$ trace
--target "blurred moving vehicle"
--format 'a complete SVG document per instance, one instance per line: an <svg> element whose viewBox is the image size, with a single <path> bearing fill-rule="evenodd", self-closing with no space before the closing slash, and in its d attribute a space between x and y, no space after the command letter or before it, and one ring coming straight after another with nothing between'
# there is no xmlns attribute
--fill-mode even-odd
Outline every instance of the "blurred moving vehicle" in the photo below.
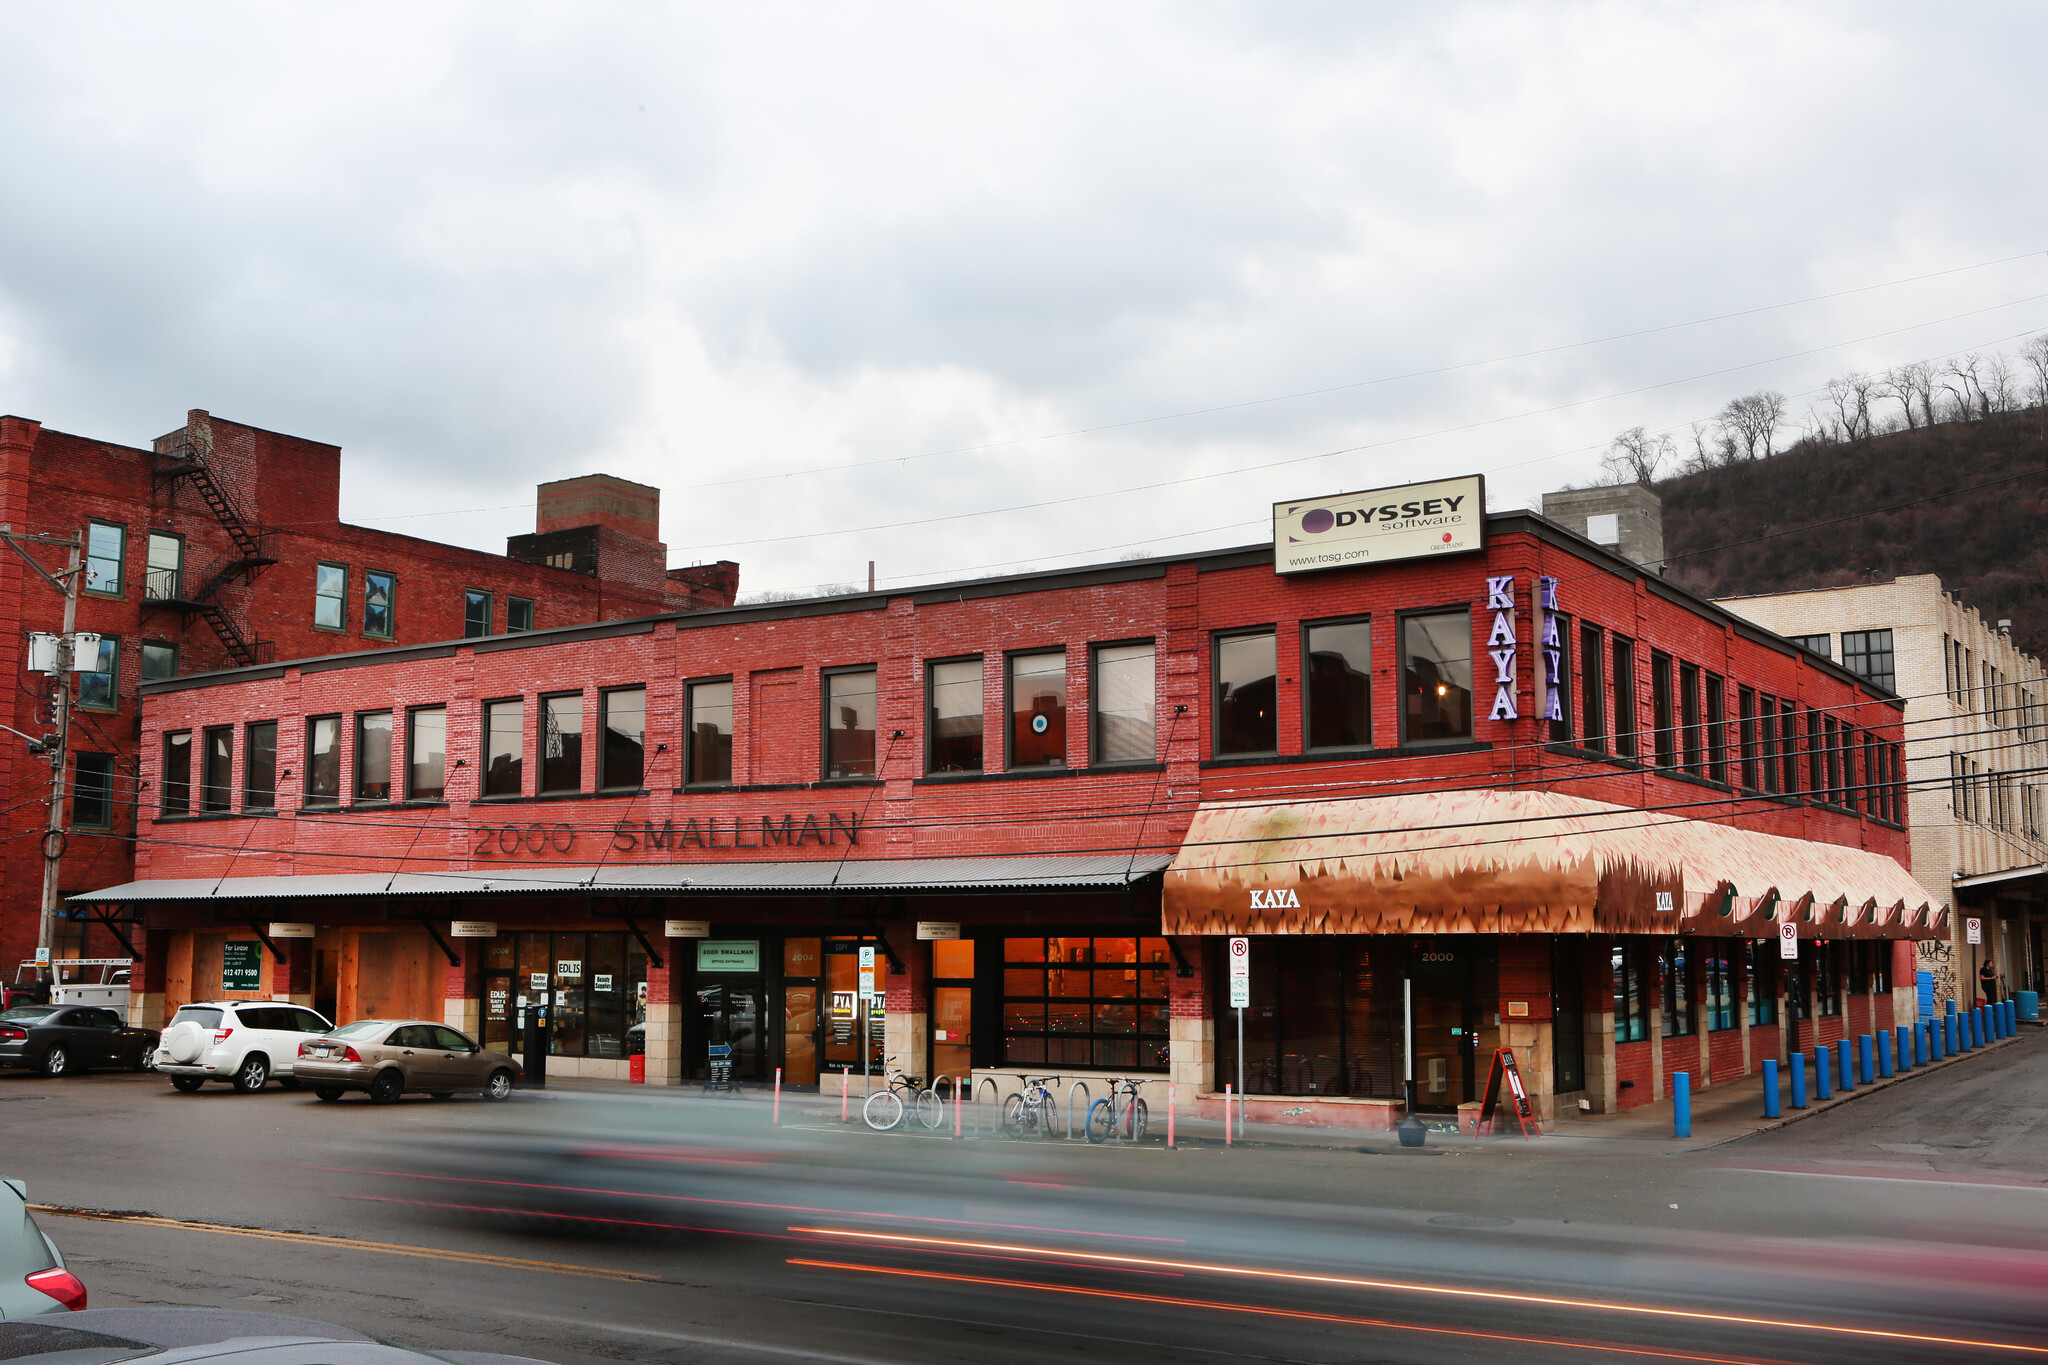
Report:
<svg viewBox="0 0 2048 1365"><path fill-rule="evenodd" d="M85 1309L87 1301L86 1287L66 1269L61 1254L29 1213L25 1185L16 1179L0 1180L0 1322ZM8 1342L0 1341L0 1358L15 1358Z"/></svg>
<svg viewBox="0 0 2048 1365"><path fill-rule="evenodd" d="M84 1004L109 1007L126 1018L128 1012L132 959L58 959L43 967L31 960L19 963L15 981L6 986L4 1007L26 1004Z"/></svg>
<svg viewBox="0 0 2048 1365"><path fill-rule="evenodd" d="M0 1358L11 1363L47 1361L54 1365L117 1365L121 1362L160 1359L166 1362L259 1361L266 1365L416 1365L452 1361L459 1365L547 1365L529 1358L492 1353L448 1351L425 1354L388 1344L347 1328L286 1315L207 1308L122 1308L83 1311L55 1324L47 1321L0 1329Z"/></svg>
<svg viewBox="0 0 2048 1365"><path fill-rule="evenodd" d="M118 1013L105 1007L48 1004L18 1006L0 1012L0 1067L31 1068L53 1077L98 1067L122 1067L138 1071L150 1068L160 1039L156 1030L130 1027Z"/></svg>
<svg viewBox="0 0 2048 1365"><path fill-rule="evenodd" d="M301 1045L307 1038L327 1033L334 1025L312 1009L289 1004L246 1000L192 1003L180 1008L165 1031L155 1054L156 1069L170 1076L172 1085L181 1092L195 1092L210 1080L232 1083L237 1092L253 1093L261 1090L274 1075L287 1088L296 1088L295 1068Z"/></svg>
<svg viewBox="0 0 2048 1365"><path fill-rule="evenodd" d="M427 1020L360 1020L301 1044L295 1072L324 1101L338 1100L348 1090L364 1090L374 1103L391 1103L407 1092L425 1092L441 1100L460 1092L479 1092L489 1099L505 1100L523 1076L521 1064L508 1054L487 1049L455 1029Z"/></svg>

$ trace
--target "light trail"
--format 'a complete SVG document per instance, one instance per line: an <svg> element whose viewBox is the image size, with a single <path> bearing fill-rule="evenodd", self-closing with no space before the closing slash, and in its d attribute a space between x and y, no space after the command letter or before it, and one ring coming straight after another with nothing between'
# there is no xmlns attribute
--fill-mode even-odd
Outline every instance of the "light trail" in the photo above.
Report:
<svg viewBox="0 0 2048 1365"><path fill-rule="evenodd" d="M1595 1352L1641 1358L1709 1363L1713 1365L1755 1365L1741 1358L1634 1346L1610 1345L1537 1336L1413 1323L1304 1310L1202 1300L1125 1291L929 1271L793 1258L787 1262L792 1266L1001 1288L1019 1289L1106 1300L1348 1326L1367 1327L1529 1346L1543 1346L1573 1353Z"/></svg>
<svg viewBox="0 0 2048 1365"><path fill-rule="evenodd" d="M846 1229L790 1227L792 1233L912 1249L960 1251L1109 1266L1153 1268L1284 1283L1364 1289L1635 1316L1906 1343L2003 1351L2032 1356L2048 1356L2048 1347L1873 1328L1865 1328L1540 1294L1160 1259L1110 1253L928 1238Z"/></svg>

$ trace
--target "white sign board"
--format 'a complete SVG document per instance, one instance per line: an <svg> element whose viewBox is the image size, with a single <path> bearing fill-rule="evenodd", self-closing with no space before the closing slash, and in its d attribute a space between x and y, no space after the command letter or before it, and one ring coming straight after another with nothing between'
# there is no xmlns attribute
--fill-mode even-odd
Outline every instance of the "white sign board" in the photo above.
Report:
<svg viewBox="0 0 2048 1365"><path fill-rule="evenodd" d="M1230 1008L1241 1008L1249 1007L1249 939L1244 937L1231 937L1228 945Z"/></svg>
<svg viewBox="0 0 2048 1365"><path fill-rule="evenodd" d="M864 995L872 995L875 991L875 947L862 945L859 949L859 990Z"/></svg>
<svg viewBox="0 0 2048 1365"><path fill-rule="evenodd" d="M1674 893L1667 891L1657 891L1655 895L1657 912L1666 914L1673 913L1675 909L1675 900Z"/></svg>
<svg viewBox="0 0 2048 1365"><path fill-rule="evenodd" d="M496 938L498 933L498 926L496 922L480 921L451 921L450 934L451 938Z"/></svg>
<svg viewBox="0 0 2048 1365"><path fill-rule="evenodd" d="M916 939L923 941L958 940L961 936L961 926L957 923L933 922L916 922Z"/></svg>
<svg viewBox="0 0 2048 1365"><path fill-rule="evenodd" d="M1484 476L1471 476L1273 504L1275 572L1286 574L1481 550L1484 542Z"/></svg>
<svg viewBox="0 0 2048 1365"><path fill-rule="evenodd" d="M1797 924L1790 921L1780 924L1779 937L1782 959L1795 960L1800 956Z"/></svg>
<svg viewBox="0 0 2048 1365"><path fill-rule="evenodd" d="M664 935L669 938L708 938L710 930L709 922L699 921L665 920Z"/></svg>
<svg viewBox="0 0 2048 1365"><path fill-rule="evenodd" d="M1981 920L1977 918L1967 918L1966 923L1966 931L1967 943L1971 945L1980 945L1983 941Z"/></svg>
<svg viewBox="0 0 2048 1365"><path fill-rule="evenodd" d="M316 934L315 925L308 923L295 923L273 922L269 924L269 936L274 939L313 939Z"/></svg>

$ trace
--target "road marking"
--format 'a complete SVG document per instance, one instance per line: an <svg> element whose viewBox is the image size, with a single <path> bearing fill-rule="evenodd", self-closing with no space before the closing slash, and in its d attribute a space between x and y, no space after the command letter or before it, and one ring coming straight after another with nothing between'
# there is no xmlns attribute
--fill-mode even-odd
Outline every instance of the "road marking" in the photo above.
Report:
<svg viewBox="0 0 2048 1365"><path fill-rule="evenodd" d="M1578 1353L1589 1352L1726 1365L1741 1365L1740 1358L1654 1349L1646 1346L1605 1345L1583 1341L1455 1328L1292 1309L998 1278L857 1264L791 1259L793 1266L984 1286L1034 1290L1063 1295L1313 1322L1406 1331L1422 1334L1551 1347Z"/></svg>
<svg viewBox="0 0 2048 1365"><path fill-rule="evenodd" d="M1552 1295L1355 1277L1011 1244L985 1243L857 1230L792 1226L789 1231L895 1249L982 1253L1003 1257L1030 1256L1077 1265L1110 1265L1344 1288L1370 1289L1492 1302L1580 1310L1836 1336L2004 1351L2048 1357L2048 1347L1872 1328L1866 1328ZM850 1266L837 1268L868 1270L872 1267Z"/></svg>
<svg viewBox="0 0 2048 1365"><path fill-rule="evenodd" d="M1724 1168L1736 1173L1832 1180L1903 1183L1947 1189L1970 1189L1991 1190L2007 1193L2015 1192L2048 1193L2048 1185L2017 1182L2010 1183L1953 1179L1934 1172L1924 1176L1893 1176L1814 1171L1780 1170L1765 1168Z"/></svg>
<svg viewBox="0 0 2048 1365"><path fill-rule="evenodd" d="M28 1206L35 1214L281 1241L340 1250L354 1250L505 1268L524 1269L627 1282L659 1282L661 1277L602 1268L323 1235L240 1227L200 1221L164 1218L151 1215L51 1205L35 1204Z"/></svg>
<svg viewBox="0 0 2048 1365"><path fill-rule="evenodd" d="M872 1357L827 1353L810 1347L802 1348L785 1347L716 1336L628 1326L616 1323L588 1321L499 1308L494 1310L506 1316L606 1333L627 1334L738 1351L809 1360L834 1362L838 1365L900 1365L900 1357Z"/></svg>

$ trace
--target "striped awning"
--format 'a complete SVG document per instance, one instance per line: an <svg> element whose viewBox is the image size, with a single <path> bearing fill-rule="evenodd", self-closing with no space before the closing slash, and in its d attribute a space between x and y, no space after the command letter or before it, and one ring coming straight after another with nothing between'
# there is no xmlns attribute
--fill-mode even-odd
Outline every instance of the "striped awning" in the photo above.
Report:
<svg viewBox="0 0 2048 1365"><path fill-rule="evenodd" d="M1769 937L1792 923L1802 938L1947 938L1949 913L1895 859L1861 849L1774 835L1543 791L1483 790L1316 802L1207 804L1199 809L1164 881L1164 927L1167 934L1400 933L1702 933Z"/></svg>

